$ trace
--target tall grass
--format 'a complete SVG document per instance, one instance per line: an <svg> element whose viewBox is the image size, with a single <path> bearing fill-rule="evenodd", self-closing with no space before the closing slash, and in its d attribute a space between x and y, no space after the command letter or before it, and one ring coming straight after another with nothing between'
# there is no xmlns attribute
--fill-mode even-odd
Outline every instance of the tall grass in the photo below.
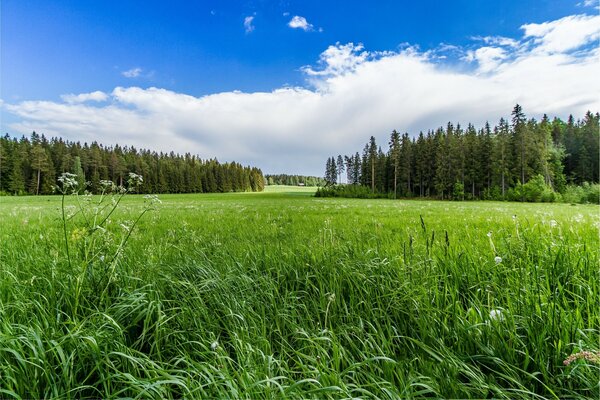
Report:
<svg viewBox="0 0 600 400"><path fill-rule="evenodd" d="M598 351L600 336L598 257L598 208L593 206L397 201L326 199L278 194L162 196L163 204L145 214L132 231L122 228L148 209L140 196L125 196L100 230L82 232L81 213L68 220L65 233L72 254L69 266L60 201L56 198L3 199L0 205L0 398L115 398L334 398L353 397L376 398L436 397L455 398L598 398L600 365L582 357L565 366L564 359L583 350ZM101 257L119 253L109 275L102 275ZM77 210L76 198L65 196L66 211ZM125 234L129 243L118 250Z"/></svg>

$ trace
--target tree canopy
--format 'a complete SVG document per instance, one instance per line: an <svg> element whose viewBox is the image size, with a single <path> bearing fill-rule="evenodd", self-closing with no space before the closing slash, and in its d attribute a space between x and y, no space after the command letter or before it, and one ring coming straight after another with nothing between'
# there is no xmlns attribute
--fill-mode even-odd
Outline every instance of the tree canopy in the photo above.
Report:
<svg viewBox="0 0 600 400"><path fill-rule="evenodd" d="M12 138L7 134L0 138L0 192L11 194L52 194L58 177L65 171L77 175L80 187L85 186L92 194L101 191L100 182L106 179L122 185L129 171L143 176L144 182L139 188L139 193L187 193L249 191L262 191L266 182L261 170L255 167L243 166L235 162L220 163L217 159L202 159L198 156L188 153L181 155L173 152L167 153L116 145L110 147L94 142L90 144L66 141L61 138L53 138L49 140L44 136L33 132L31 137Z"/></svg>
<svg viewBox="0 0 600 400"><path fill-rule="evenodd" d="M520 188L532 181L531 186L542 184L553 192L562 193L568 184L599 183L599 144L600 140L599 127L600 115L587 112L582 119L576 121L571 115L566 123L558 118L550 120L545 114L540 121L527 119L522 107L517 104L512 111L512 119L508 122L502 118L494 128L488 123L478 130L470 123L465 129L459 124L453 124L413 136L393 130L389 142L389 150L385 153L379 148L373 135L363 149L362 158L357 154L336 157L345 160L348 184L361 185L371 189L372 193L389 194L393 197L435 197L443 199L503 199L513 196L523 196L525 191ZM335 184L333 170L335 157L330 157L327 162L325 179Z"/></svg>

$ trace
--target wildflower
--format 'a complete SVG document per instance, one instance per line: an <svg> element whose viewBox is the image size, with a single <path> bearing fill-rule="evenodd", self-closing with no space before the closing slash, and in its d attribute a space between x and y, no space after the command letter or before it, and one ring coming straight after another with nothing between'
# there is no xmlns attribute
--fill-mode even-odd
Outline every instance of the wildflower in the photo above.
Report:
<svg viewBox="0 0 600 400"><path fill-rule="evenodd" d="M557 225L557 221L553 220L549 220L551 221L549 223L551 227L556 227Z"/></svg>
<svg viewBox="0 0 600 400"><path fill-rule="evenodd" d="M577 353L572 354L566 358L563 362L564 365L568 365L575 361L579 359L585 360L595 364L600 364L600 351L596 350L597 351L581 351Z"/></svg>
<svg viewBox="0 0 600 400"><path fill-rule="evenodd" d="M212 342L210 346L212 351L215 351L219 346L219 345L218 341L214 340L216 341Z"/></svg>
<svg viewBox="0 0 600 400"><path fill-rule="evenodd" d="M490 312L490 319L493 320L503 321L504 319L503 311L500 309L492 309Z"/></svg>
<svg viewBox="0 0 600 400"><path fill-rule="evenodd" d="M112 181L108 180L100 180L99 184L103 191L106 192L112 191L116 189L116 186Z"/></svg>
<svg viewBox="0 0 600 400"><path fill-rule="evenodd" d="M71 238L72 241L76 242L83 239L86 235L87 231L85 229L81 228L77 228L72 231Z"/></svg>
<svg viewBox="0 0 600 400"><path fill-rule="evenodd" d="M128 184L131 186L140 186L143 182L143 177L140 175L131 172L129 173Z"/></svg>
<svg viewBox="0 0 600 400"><path fill-rule="evenodd" d="M490 230L487 234L487 237L490 238L492 237L492 233Z"/></svg>
<svg viewBox="0 0 600 400"><path fill-rule="evenodd" d="M502 262L502 258L498 256L497 255L494 259L494 260L496 264L500 264Z"/></svg>
<svg viewBox="0 0 600 400"><path fill-rule="evenodd" d="M61 175L58 179L62 186L62 190L65 191L68 189L75 189L75 188L78 184L77 180L76 179L77 175L70 173L66 172L61 174Z"/></svg>
<svg viewBox="0 0 600 400"><path fill-rule="evenodd" d="M153 206L157 204L161 204L162 202L158 197L157 195L153 194L151 195L149 194L144 196L144 199L148 206L152 207Z"/></svg>

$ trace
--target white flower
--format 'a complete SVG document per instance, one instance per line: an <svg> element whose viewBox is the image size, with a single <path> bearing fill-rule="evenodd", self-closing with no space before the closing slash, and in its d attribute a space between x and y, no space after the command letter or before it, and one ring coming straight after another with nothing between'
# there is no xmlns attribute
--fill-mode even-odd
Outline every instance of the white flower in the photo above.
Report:
<svg viewBox="0 0 600 400"><path fill-rule="evenodd" d="M498 256L497 255L494 259L495 263L498 264L502 262L502 258Z"/></svg>
<svg viewBox="0 0 600 400"><path fill-rule="evenodd" d="M551 221L549 223L551 227L556 227L557 225L557 221L553 220L549 220Z"/></svg>
<svg viewBox="0 0 600 400"><path fill-rule="evenodd" d="M487 234L487 237L490 238L492 237L492 233L490 230Z"/></svg>
<svg viewBox="0 0 600 400"><path fill-rule="evenodd" d="M218 340L217 342L216 340L210 344L212 345L210 346L212 351L215 351L219 346Z"/></svg>
<svg viewBox="0 0 600 400"><path fill-rule="evenodd" d="M492 309L490 312L490 319L493 320L503 321L504 319L503 311L500 309Z"/></svg>
<svg viewBox="0 0 600 400"><path fill-rule="evenodd" d="M143 179L141 175L136 174L132 172L129 173L128 182L130 186L138 186L142 184L143 183Z"/></svg>
<svg viewBox="0 0 600 400"><path fill-rule="evenodd" d="M64 172L66 173L62 173L58 180L62 185L62 190L65 191L68 189L74 189L78 184L77 179L76 181L77 176L75 174Z"/></svg>

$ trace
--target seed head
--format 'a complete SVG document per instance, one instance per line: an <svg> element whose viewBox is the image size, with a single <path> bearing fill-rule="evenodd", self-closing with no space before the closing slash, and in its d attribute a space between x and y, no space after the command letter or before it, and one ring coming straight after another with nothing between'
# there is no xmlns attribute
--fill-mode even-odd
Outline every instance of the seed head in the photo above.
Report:
<svg viewBox="0 0 600 400"><path fill-rule="evenodd" d="M503 321L504 319L503 311L500 309L492 309L490 312L490 319L493 320Z"/></svg>
<svg viewBox="0 0 600 400"><path fill-rule="evenodd" d="M494 260L496 264L500 264L502 262L502 258L498 256L497 255L494 259Z"/></svg>
<svg viewBox="0 0 600 400"><path fill-rule="evenodd" d="M571 355L566 358L563 362L564 365L568 365L575 361L579 359L588 361L595 364L600 364L600 351L582 351Z"/></svg>
<svg viewBox="0 0 600 400"><path fill-rule="evenodd" d="M219 346L218 340L217 342L216 340L210 344L212 345L210 346L212 351L215 351Z"/></svg>

